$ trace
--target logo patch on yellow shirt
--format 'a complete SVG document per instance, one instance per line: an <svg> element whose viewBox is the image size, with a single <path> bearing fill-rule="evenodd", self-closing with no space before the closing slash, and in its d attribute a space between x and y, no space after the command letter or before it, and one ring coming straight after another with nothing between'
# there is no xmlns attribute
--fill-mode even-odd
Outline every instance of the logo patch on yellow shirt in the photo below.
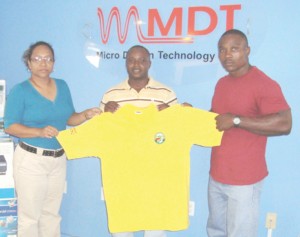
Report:
<svg viewBox="0 0 300 237"><path fill-rule="evenodd" d="M165 139L165 135L162 133L160 132L155 134L155 139L154 140L157 144L161 144L164 143Z"/></svg>

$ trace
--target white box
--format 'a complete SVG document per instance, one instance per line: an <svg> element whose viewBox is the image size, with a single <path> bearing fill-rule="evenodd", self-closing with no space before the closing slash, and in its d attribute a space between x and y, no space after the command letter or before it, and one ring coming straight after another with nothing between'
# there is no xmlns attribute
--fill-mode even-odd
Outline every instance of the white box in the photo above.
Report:
<svg viewBox="0 0 300 237"><path fill-rule="evenodd" d="M0 157L1 155L0 163L0 191L5 191L1 189L14 189L13 170L12 166L13 162L14 145L12 141L8 139L9 140L0 140ZM2 197L2 195L0 195L1 196L0 198L12 198L10 197ZM1 192L2 194L5 192Z"/></svg>

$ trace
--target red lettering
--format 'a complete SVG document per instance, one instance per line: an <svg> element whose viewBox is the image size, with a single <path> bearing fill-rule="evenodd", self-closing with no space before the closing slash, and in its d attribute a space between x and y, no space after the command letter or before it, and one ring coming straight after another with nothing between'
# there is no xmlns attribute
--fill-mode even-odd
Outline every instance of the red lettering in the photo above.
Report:
<svg viewBox="0 0 300 237"><path fill-rule="evenodd" d="M165 25L157 9L148 9L148 35L144 35L141 27L139 24L135 24L138 40L142 43L175 43L173 44L181 43L185 44L194 42L192 36L207 35L214 31L218 24L218 16L215 10L206 6L188 7L187 26L187 35L183 30L183 8L178 7L173 9ZM118 38L120 43L124 43L126 39L130 24L129 25L131 19L138 23L140 19L138 10L135 6L131 6L127 14L124 27L121 24L121 18L120 13L117 7L113 7L110 12L106 24L105 23L104 15L100 7L98 9L98 13L100 30L102 41L105 45L108 41L113 20L115 17ZM234 5L221 5L219 10L225 11L226 15L225 22L226 26L226 30L232 29L234 26L234 21L235 11L241 9L241 4ZM199 16L208 16L207 25L200 27ZM174 32L173 36L170 36L170 32L173 26ZM160 31L160 35L154 32L156 28Z"/></svg>
<svg viewBox="0 0 300 237"><path fill-rule="evenodd" d="M225 10L227 12L226 17L226 30L228 30L234 28L234 12L235 10L239 10L241 9L241 5L240 4L238 5L226 5L220 6L220 10Z"/></svg>
<svg viewBox="0 0 300 237"><path fill-rule="evenodd" d="M174 8L168 21L166 25L167 26L164 26L160 16L157 9L149 9L148 14L148 36L153 36L155 35L154 31L154 22L156 22L162 36L167 36L174 21L176 21L175 28L175 35L177 36L181 36L182 34L182 8Z"/></svg>
<svg viewBox="0 0 300 237"><path fill-rule="evenodd" d="M190 7L188 11L188 34L191 35L205 35L210 33L216 28L218 20L216 12L212 9L208 7ZM208 14L210 18L210 23L207 27L206 29L199 30L195 30L196 20L195 14L198 12L204 12Z"/></svg>

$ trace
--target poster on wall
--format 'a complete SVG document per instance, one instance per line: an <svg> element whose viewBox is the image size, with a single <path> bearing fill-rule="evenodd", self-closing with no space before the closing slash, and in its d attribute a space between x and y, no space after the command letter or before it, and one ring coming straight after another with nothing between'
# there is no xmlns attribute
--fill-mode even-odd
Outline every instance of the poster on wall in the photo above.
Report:
<svg viewBox="0 0 300 237"><path fill-rule="evenodd" d="M13 158L14 146L12 139L4 132L4 121L3 123L4 109L6 96L6 85L5 80L0 80L0 192L0 199L3 198L14 198L15 196L14 187L14 183L12 171L12 162Z"/></svg>
<svg viewBox="0 0 300 237"><path fill-rule="evenodd" d="M0 199L5 198L15 198L14 183L12 171L12 164L14 147L13 143L11 140L3 141L0 140L0 191L1 189L0 195Z"/></svg>
<svg viewBox="0 0 300 237"><path fill-rule="evenodd" d="M6 88L5 80L0 80L0 237L17 237L17 201L15 195L14 183L12 171L12 162L13 158L14 146L12 139L4 132L4 124L3 120L5 103L6 93L5 94Z"/></svg>
<svg viewBox="0 0 300 237"><path fill-rule="evenodd" d="M0 199L0 237L16 237L17 235L17 201L14 197L9 199Z"/></svg>

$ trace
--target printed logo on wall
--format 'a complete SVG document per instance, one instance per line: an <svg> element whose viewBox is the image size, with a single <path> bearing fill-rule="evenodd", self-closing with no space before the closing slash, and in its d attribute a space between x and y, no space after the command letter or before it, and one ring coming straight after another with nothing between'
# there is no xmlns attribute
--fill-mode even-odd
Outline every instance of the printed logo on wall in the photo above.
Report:
<svg viewBox="0 0 300 237"><path fill-rule="evenodd" d="M139 9L137 5L131 5L127 10L118 6L111 7L107 6L98 7L97 12L99 23L99 32L100 36L98 41L104 45L100 47L98 44L88 44L85 46L86 50L85 57L94 67L99 67L99 61L104 60L117 60L126 58L126 51L114 50L118 47L108 49L109 43L114 44L118 43L121 45L128 42L138 41L142 44L164 45L185 44L190 45L213 33L219 27L225 30L232 29L236 20L236 16L242 8L241 4L224 5L213 6L203 6L175 7L170 5L170 9L148 8ZM215 53L211 52L201 52L199 47L188 50L171 48L171 52L166 49L160 49L155 51L151 51L151 59L179 61L179 72L183 66L185 68L184 62L193 62L197 65L202 64L210 64L214 62L217 57ZM85 30L91 32L88 26ZM209 50L207 48L202 49Z"/></svg>
<svg viewBox="0 0 300 237"><path fill-rule="evenodd" d="M193 43L195 36L207 35L214 31L218 23L218 17L217 10L207 6L202 6L188 7L187 12L188 12L187 16L183 15L186 10L182 7L175 7L165 25L163 21L158 9L148 9L147 23L140 18L138 8L135 6L131 6L128 11L126 16L125 25L122 32L122 27L121 23L124 16L121 16L118 7L113 7L110 12L107 19L107 24L105 24L105 19L103 9L98 8L99 25L100 27L102 43L106 45L109 39L112 25L112 21L115 16L117 24L116 26L119 41L122 45L126 40L129 29L129 22L132 17L134 20L137 36L140 43L147 43L153 44L157 43L162 44L184 44ZM221 5L219 10L226 13L225 25L227 30L233 28L234 24L234 15L236 10L241 10L241 4L237 4L233 5ZM209 18L208 24L201 29L196 29L197 21L202 15ZM147 36L142 32L141 25L146 23L148 27ZM187 33L183 32L183 25L186 20L187 22ZM175 34L171 36L171 29L175 29ZM160 35L156 34L155 32L160 32ZM156 30L157 25L157 31Z"/></svg>

